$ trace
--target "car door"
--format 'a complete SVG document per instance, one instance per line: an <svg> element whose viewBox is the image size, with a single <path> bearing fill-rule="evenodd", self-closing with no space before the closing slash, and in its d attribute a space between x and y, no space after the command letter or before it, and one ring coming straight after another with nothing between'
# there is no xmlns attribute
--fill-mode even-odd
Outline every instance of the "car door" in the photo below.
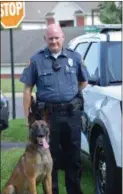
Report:
<svg viewBox="0 0 123 194"><path fill-rule="evenodd" d="M87 87L83 90L84 101L84 110L87 116L91 122L93 121L96 116L101 105L104 99L104 96L100 93L101 87L99 86L100 72L100 42L92 42L90 45L88 50L84 58L84 61L88 71L89 75L89 83ZM84 131L83 133L82 131L82 140L81 147L83 151L89 153L88 136L88 131ZM79 52L80 54L80 51Z"/></svg>
<svg viewBox="0 0 123 194"><path fill-rule="evenodd" d="M82 42L80 43L75 46L75 51L79 53L83 59L89 47L90 43L88 42ZM81 140L82 138L81 145L82 151L84 151L84 153L88 153L89 155L89 148L87 139L86 134L85 135L82 131L81 136Z"/></svg>
<svg viewBox="0 0 123 194"><path fill-rule="evenodd" d="M103 88L100 86L99 81L101 79L100 70L101 69L100 66L102 64L100 60L103 54L101 51L101 42L92 42L88 51L85 57L85 62L89 75L89 83L88 87L83 90L83 94L85 102L85 105L84 110L88 117L90 121L91 122L95 121L94 120L97 116L100 109L106 97L102 92ZM86 131L86 133L84 135L88 133ZM86 136L87 138L87 135Z"/></svg>

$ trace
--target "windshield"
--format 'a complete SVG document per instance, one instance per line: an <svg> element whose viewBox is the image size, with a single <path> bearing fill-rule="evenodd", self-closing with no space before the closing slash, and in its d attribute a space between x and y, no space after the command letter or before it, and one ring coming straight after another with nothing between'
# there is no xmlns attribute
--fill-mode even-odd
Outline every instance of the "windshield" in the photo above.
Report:
<svg viewBox="0 0 123 194"><path fill-rule="evenodd" d="M114 42L109 42L108 47L108 63L109 73L109 77L110 83L112 83L121 82L122 80L122 46L121 41L117 42L116 41Z"/></svg>

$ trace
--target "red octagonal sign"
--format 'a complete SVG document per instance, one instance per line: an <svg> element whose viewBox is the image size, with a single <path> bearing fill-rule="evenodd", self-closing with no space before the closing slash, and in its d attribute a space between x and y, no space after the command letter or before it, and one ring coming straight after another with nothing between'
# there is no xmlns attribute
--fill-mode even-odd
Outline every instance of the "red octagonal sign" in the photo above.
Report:
<svg viewBox="0 0 123 194"><path fill-rule="evenodd" d="M19 1L13 1L5 2L7 1L2 1L1 4L1 24L3 27L4 28L17 28L25 16L25 2Z"/></svg>

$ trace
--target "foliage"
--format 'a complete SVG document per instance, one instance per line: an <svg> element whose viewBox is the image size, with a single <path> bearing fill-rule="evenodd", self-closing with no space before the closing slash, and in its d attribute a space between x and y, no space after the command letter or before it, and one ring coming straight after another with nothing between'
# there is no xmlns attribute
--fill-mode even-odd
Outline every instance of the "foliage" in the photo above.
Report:
<svg viewBox="0 0 123 194"><path fill-rule="evenodd" d="M121 24L122 22L122 2L117 2L120 4L116 4L116 2L111 1L109 2L104 2L99 5L100 11L100 20L102 23L109 24Z"/></svg>

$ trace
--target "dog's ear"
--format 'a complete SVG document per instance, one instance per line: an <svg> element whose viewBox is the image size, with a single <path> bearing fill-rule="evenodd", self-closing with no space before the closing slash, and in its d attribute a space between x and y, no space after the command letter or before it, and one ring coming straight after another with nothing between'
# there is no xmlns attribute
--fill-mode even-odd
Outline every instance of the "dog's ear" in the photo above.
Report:
<svg viewBox="0 0 123 194"><path fill-rule="evenodd" d="M31 107L30 105L31 112L35 114L36 112L37 106L36 105L36 101L35 101L33 96L31 96Z"/></svg>
<svg viewBox="0 0 123 194"><path fill-rule="evenodd" d="M28 117L29 129L34 122L35 120L35 117L33 113L31 112L30 112Z"/></svg>
<svg viewBox="0 0 123 194"><path fill-rule="evenodd" d="M28 118L29 128L36 119L36 115L35 117L36 113L36 103L33 96L31 96L31 100L30 111Z"/></svg>
<svg viewBox="0 0 123 194"><path fill-rule="evenodd" d="M36 120L43 120L44 115L45 103L43 102L39 102L37 103L36 112L35 116L36 114Z"/></svg>
<svg viewBox="0 0 123 194"><path fill-rule="evenodd" d="M37 126L35 121L34 121L31 126L31 129L32 127L35 131L37 127Z"/></svg>

